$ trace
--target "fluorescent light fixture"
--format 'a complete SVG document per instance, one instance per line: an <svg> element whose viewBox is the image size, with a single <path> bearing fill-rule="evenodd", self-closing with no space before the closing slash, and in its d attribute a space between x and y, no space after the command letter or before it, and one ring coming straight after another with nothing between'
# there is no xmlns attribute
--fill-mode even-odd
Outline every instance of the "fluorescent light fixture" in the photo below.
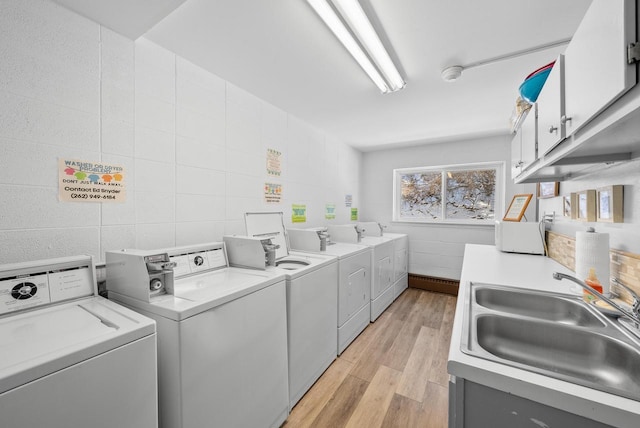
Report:
<svg viewBox="0 0 640 428"><path fill-rule="evenodd" d="M357 0L332 0L333 7L329 4L329 0L307 0L316 12L376 85L382 93L393 92L403 88L405 83L395 66L363 10ZM342 19L336 14L336 10L341 14ZM357 42L353 35L357 37ZM366 52L361 48L363 46Z"/></svg>

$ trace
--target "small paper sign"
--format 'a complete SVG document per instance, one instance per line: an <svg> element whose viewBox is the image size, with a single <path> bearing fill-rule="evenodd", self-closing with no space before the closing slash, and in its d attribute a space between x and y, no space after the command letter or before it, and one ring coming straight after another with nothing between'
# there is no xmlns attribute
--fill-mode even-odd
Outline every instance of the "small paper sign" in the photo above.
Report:
<svg viewBox="0 0 640 428"><path fill-rule="evenodd" d="M59 200L67 202L101 202L120 203L126 201L125 176L124 167L103 163L59 158L58 170L59 182Z"/></svg>
<svg viewBox="0 0 640 428"><path fill-rule="evenodd" d="M292 223L302 223L306 222L306 205L300 204L292 204Z"/></svg>
<svg viewBox="0 0 640 428"><path fill-rule="evenodd" d="M325 209L325 219L331 220L336 218L335 209L335 204L326 204Z"/></svg>
<svg viewBox="0 0 640 428"><path fill-rule="evenodd" d="M277 177L281 176L281 157L282 153L276 150L272 149L267 149L267 159L266 163L267 175Z"/></svg>
<svg viewBox="0 0 640 428"><path fill-rule="evenodd" d="M351 208L351 220L353 221L357 221L358 219L358 208Z"/></svg>
<svg viewBox="0 0 640 428"><path fill-rule="evenodd" d="M349 195L345 195L345 206L347 207L351 207L352 205L352 195L348 194Z"/></svg>
<svg viewBox="0 0 640 428"><path fill-rule="evenodd" d="M265 183L264 190L264 199L266 203L271 204L276 204L281 203L282 199L282 185L275 183Z"/></svg>

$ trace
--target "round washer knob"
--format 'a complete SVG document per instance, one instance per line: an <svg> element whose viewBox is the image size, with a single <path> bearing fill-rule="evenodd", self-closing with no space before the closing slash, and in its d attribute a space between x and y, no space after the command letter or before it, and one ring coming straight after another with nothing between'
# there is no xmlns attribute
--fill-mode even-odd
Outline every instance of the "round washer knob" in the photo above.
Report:
<svg viewBox="0 0 640 428"><path fill-rule="evenodd" d="M157 291L163 288L163 283L161 279L155 278L150 281L150 291Z"/></svg>

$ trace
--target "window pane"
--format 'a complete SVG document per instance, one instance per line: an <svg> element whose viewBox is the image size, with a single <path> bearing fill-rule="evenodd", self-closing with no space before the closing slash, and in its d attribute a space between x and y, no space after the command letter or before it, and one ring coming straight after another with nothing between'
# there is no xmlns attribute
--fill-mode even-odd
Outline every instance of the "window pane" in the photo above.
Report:
<svg viewBox="0 0 640 428"><path fill-rule="evenodd" d="M401 174L401 196L400 217L411 218L441 219L442 213L442 176L440 172L430 172L426 173Z"/></svg>
<svg viewBox="0 0 640 428"><path fill-rule="evenodd" d="M470 219L485 220L494 218L496 175L496 169L452 171L447 172L446 207L445 218L450 219Z"/></svg>

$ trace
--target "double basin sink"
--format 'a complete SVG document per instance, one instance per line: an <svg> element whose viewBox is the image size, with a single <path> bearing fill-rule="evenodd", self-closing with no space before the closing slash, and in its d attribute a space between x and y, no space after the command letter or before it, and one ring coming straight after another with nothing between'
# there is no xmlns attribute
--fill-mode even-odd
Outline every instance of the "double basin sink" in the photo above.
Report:
<svg viewBox="0 0 640 428"><path fill-rule="evenodd" d="M591 305L584 303L579 297L547 292L518 289L493 285L472 283L467 294L461 351L471 355L606 392L640 401L640 340L619 325L617 319L603 315Z"/></svg>

